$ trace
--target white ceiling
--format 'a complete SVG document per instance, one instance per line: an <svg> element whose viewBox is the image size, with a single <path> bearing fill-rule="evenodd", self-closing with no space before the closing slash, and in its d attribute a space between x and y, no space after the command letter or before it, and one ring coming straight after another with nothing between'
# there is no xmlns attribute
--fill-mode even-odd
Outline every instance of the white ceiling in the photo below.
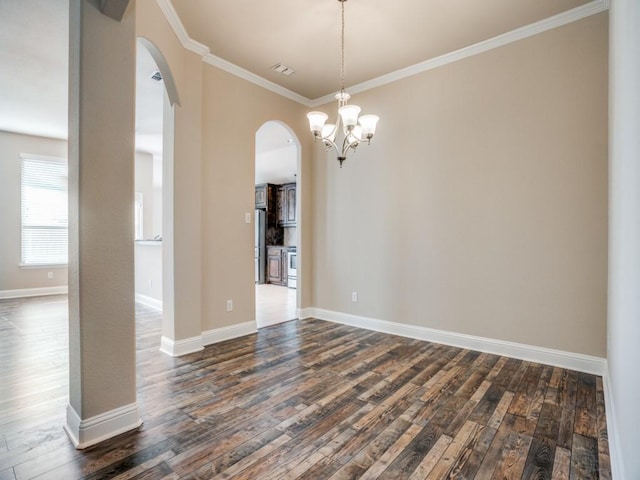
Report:
<svg viewBox="0 0 640 480"><path fill-rule="evenodd" d="M297 172L297 152L298 144L288 129L278 122L270 121L262 125L256 133L256 159L255 184L268 183L281 184L295 181Z"/></svg>
<svg viewBox="0 0 640 480"><path fill-rule="evenodd" d="M167 15L177 12L177 17L170 19L190 41L198 42L215 57L245 70L307 99L315 100L339 89L340 53L340 3L336 0L244 0L240 2L217 0L155 0ZM346 86L356 85L503 34L573 9L578 9L607 4L605 0L350 0L345 3L346 27ZM57 138L67 138L68 0L0 0L0 129ZM157 154L160 149L162 86L147 79L156 66L143 48L139 48L138 71L136 146L142 150ZM263 151L281 147L283 139L275 128L274 139L264 135L257 149ZM269 69L275 63L282 63L297 71L287 78Z"/></svg>
<svg viewBox="0 0 640 480"><path fill-rule="evenodd" d="M56 138L67 138L68 63L68 0L0 0L0 130L17 132Z"/></svg>

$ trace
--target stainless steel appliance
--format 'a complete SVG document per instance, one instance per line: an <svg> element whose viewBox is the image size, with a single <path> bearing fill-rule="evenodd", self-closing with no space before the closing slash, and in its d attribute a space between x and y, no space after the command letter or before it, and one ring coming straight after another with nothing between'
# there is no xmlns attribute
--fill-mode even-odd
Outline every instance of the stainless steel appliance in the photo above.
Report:
<svg viewBox="0 0 640 480"><path fill-rule="evenodd" d="M288 268L287 275L287 286L290 288L297 288L297 252L296 247L289 247L287 255L287 264Z"/></svg>
<svg viewBox="0 0 640 480"><path fill-rule="evenodd" d="M266 229L265 225L266 217L266 212L263 210L255 210L255 251L254 255L255 259L255 283L261 284L265 283L266 259Z"/></svg>

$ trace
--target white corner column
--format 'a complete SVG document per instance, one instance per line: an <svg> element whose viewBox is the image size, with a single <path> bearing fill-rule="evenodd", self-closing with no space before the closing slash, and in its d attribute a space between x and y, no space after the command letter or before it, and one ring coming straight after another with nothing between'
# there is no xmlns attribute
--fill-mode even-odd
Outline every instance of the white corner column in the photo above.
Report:
<svg viewBox="0 0 640 480"><path fill-rule="evenodd" d="M65 428L76 448L84 448L141 425L136 400L133 213L134 177L135 39L135 27L133 7L120 22L101 14L101 0L70 0L69 71L69 359L70 395Z"/></svg>
<svg viewBox="0 0 640 480"><path fill-rule="evenodd" d="M640 444L640 374L637 369L640 364L640 103L640 0L612 0L610 9L609 76L609 290L608 327L608 396L607 410L613 479L640 479L640 456L637 451Z"/></svg>

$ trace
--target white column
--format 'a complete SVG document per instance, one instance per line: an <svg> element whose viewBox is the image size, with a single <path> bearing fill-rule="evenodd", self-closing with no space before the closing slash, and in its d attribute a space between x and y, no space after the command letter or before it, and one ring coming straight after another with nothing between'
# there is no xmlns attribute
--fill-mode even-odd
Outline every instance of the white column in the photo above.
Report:
<svg viewBox="0 0 640 480"><path fill-rule="evenodd" d="M610 394L607 410L614 479L640 479L640 456L637 449L640 444L640 376L638 368L640 364L640 0L613 0L610 7L609 148L610 164L609 221L609 301L608 324L608 358Z"/></svg>
<svg viewBox="0 0 640 480"><path fill-rule="evenodd" d="M69 125L69 355L70 392L66 429L76 448L84 448L105 439L139 426L141 422L136 404L133 216L134 192L135 27L133 7L120 22L101 14L99 0L70 0Z"/></svg>

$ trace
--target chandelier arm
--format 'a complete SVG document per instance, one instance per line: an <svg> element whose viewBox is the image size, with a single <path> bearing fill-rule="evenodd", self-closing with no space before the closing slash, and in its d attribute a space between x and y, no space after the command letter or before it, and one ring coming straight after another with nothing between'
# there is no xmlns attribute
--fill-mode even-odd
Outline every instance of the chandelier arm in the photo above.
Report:
<svg viewBox="0 0 640 480"><path fill-rule="evenodd" d="M345 136L344 140L343 141L343 151L342 156L346 157L346 156L350 147L352 149L355 151L357 147L357 146L363 141L358 139L358 138L354 136L354 140L351 142L349 142L349 136Z"/></svg>
<svg viewBox="0 0 640 480"><path fill-rule="evenodd" d="M315 140L320 140L326 148L327 152L328 151L333 147L338 155L340 154L340 150L336 143L328 137L315 136ZM345 155L343 151L343 156L346 156Z"/></svg>

